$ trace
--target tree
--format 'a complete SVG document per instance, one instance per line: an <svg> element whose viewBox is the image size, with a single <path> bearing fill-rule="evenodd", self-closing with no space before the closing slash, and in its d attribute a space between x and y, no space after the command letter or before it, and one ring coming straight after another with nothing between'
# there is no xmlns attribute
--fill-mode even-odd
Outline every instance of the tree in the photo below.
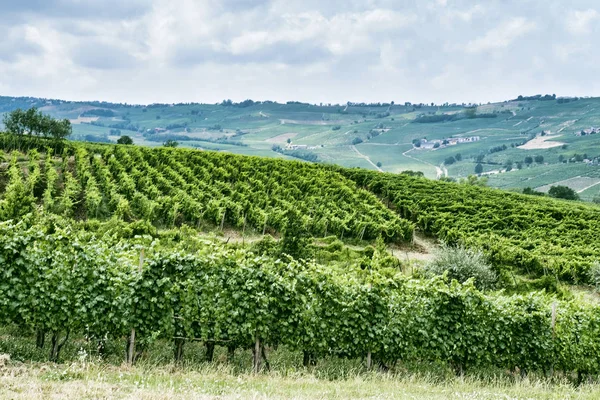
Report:
<svg viewBox="0 0 600 400"><path fill-rule="evenodd" d="M526 156L524 160L525 164L529 165L528 166L532 164L533 162L533 158L530 156Z"/></svg>
<svg viewBox="0 0 600 400"><path fill-rule="evenodd" d="M438 142L436 142L433 147L435 148L439 148L440 147L440 143Z"/></svg>
<svg viewBox="0 0 600 400"><path fill-rule="evenodd" d="M579 195L572 189L566 186L558 185L557 186L553 186L549 189L548 194L550 197L563 199L570 200L579 200Z"/></svg>
<svg viewBox="0 0 600 400"><path fill-rule="evenodd" d="M462 160L462 156L461 153L457 153L454 157L456 161L460 161Z"/></svg>
<svg viewBox="0 0 600 400"><path fill-rule="evenodd" d="M352 145L356 145L361 143L364 141L359 137L355 137L352 141Z"/></svg>
<svg viewBox="0 0 600 400"><path fill-rule="evenodd" d="M483 167L481 163L478 163L475 168L475 173L479 175L480 174L483 172Z"/></svg>
<svg viewBox="0 0 600 400"><path fill-rule="evenodd" d="M179 143L177 141L170 139L163 143L164 148L165 147L169 147L173 148L178 147Z"/></svg>
<svg viewBox="0 0 600 400"><path fill-rule="evenodd" d="M453 156L449 156L444 160L444 164L447 165L451 165L455 163L456 161L456 160Z"/></svg>
<svg viewBox="0 0 600 400"><path fill-rule="evenodd" d="M376 166L379 168L383 167L382 166L382 164L380 161L376 163Z"/></svg>
<svg viewBox="0 0 600 400"><path fill-rule="evenodd" d="M536 155L534 159L536 163L540 164L544 162L544 157L540 155Z"/></svg>
<svg viewBox="0 0 600 400"><path fill-rule="evenodd" d="M459 182L460 183L468 185L475 186L483 187L487 186L488 181L488 177L482 177L478 178L478 177L474 175L470 175L465 179L460 179Z"/></svg>
<svg viewBox="0 0 600 400"><path fill-rule="evenodd" d="M126 135L122 135L117 141L117 144L130 145L134 144L133 143L133 141L131 137Z"/></svg>
<svg viewBox="0 0 600 400"><path fill-rule="evenodd" d="M25 111L21 109L17 109L5 115L3 121L6 130L11 134L18 136L22 136L26 134L33 136L41 136L51 138L57 140L61 140L72 134L72 127L69 119L58 120L44 114L35 108L31 108Z"/></svg>
<svg viewBox="0 0 600 400"><path fill-rule="evenodd" d="M521 162L517 162L516 165L517 169L521 170L523 167L523 163Z"/></svg>
<svg viewBox="0 0 600 400"><path fill-rule="evenodd" d="M560 156L559 154L558 161L562 163L562 161L563 163L565 158L564 155L561 154Z"/></svg>
<svg viewBox="0 0 600 400"><path fill-rule="evenodd" d="M291 138L288 138L287 141L288 144L292 143L291 142Z"/></svg>
<svg viewBox="0 0 600 400"><path fill-rule="evenodd" d="M464 112L467 118L472 119L476 118L477 106L472 106L474 107L470 107L466 108Z"/></svg>

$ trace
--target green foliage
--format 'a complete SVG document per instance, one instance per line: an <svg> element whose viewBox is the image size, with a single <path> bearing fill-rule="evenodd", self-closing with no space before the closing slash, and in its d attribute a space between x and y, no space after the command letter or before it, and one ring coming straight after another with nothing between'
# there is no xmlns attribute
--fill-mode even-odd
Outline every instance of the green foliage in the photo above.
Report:
<svg viewBox="0 0 600 400"><path fill-rule="evenodd" d="M0 217L5 218L30 212L37 202L47 211L79 219L93 218L104 219L114 217L127 221L142 220L151 221L155 226L169 228L183 224L198 226L204 224L215 227L228 226L241 230L250 229L264 233L283 233L289 212L297 213L309 236L322 236L333 234L340 238L358 238L372 240L383 234L387 242L411 241L414 228L412 224L400 218L378 201L376 197L325 166L269 159L251 158L219 153L193 151L186 149L153 149L130 146L98 146L75 144L65 148L60 158L53 158L49 153L45 156L43 174L37 155L32 154L29 167L33 172L29 176L34 188L26 190L28 185L16 166L12 169L13 185L6 185L14 194L3 196L5 204L22 203L23 210L6 211ZM17 201L14 196L20 196L19 181L23 186L22 191L34 196L34 201Z"/></svg>
<svg viewBox="0 0 600 400"><path fill-rule="evenodd" d="M302 259L309 258L309 253L308 249L311 241L310 238L309 233L302 219L301 214L293 210L287 212L285 225L283 231L283 236L280 242L280 250L281 254L285 254L297 259Z"/></svg>
<svg viewBox="0 0 600 400"><path fill-rule="evenodd" d="M600 262L594 262L588 271L589 281L597 290L600 290Z"/></svg>
<svg viewBox="0 0 600 400"><path fill-rule="evenodd" d="M446 272L450 279L455 279L461 283L465 283L468 279L473 279L476 287L480 289L492 289L495 285L498 279L496 274L488 263L484 254L480 251L469 249L463 246L454 246L443 245L438 251L434 260L426 265L425 270L427 273L435 275L442 275Z"/></svg>
<svg viewBox="0 0 600 400"><path fill-rule="evenodd" d="M17 154L13 153L8 173L9 179L3 198L0 201L0 220L16 219L30 212L34 209L35 201L33 194L32 187L28 188L24 181L21 168L17 162Z"/></svg>
<svg viewBox="0 0 600 400"><path fill-rule="evenodd" d="M117 140L117 144L130 145L134 144L133 143L133 139L129 136L125 135L123 136L122 136Z"/></svg>
<svg viewBox="0 0 600 400"><path fill-rule="evenodd" d="M179 143L176 141L170 139L163 143L164 148L165 147L170 148L174 148L179 146Z"/></svg>
<svg viewBox="0 0 600 400"><path fill-rule="evenodd" d="M423 232L435 236L451 245L461 242L470 247L480 248L495 268L513 266L524 273L536 275L557 275L559 279L571 282L584 282L588 280L587 271L600 257L600 210L594 205L560 202L550 198L529 196L470 185L466 185L437 181L427 181L403 175L385 174L360 170L339 170L341 173L378 195L390 199L399 215L414 222Z"/></svg>
<svg viewBox="0 0 600 400"><path fill-rule="evenodd" d="M27 135L49 137L58 140L64 139L72 133L71 122L67 119L57 120L49 116L34 108L31 108L27 110L17 109L6 114L4 118L3 122L7 131L12 134L18 136Z"/></svg>
<svg viewBox="0 0 600 400"><path fill-rule="evenodd" d="M551 186L548 192L548 194L550 197L569 200L579 200L579 195L572 189L566 186L556 185L558 186Z"/></svg>
<svg viewBox="0 0 600 400"><path fill-rule="evenodd" d="M361 358L368 352L383 362L444 362L460 371L472 368L496 368L547 371L552 365L557 371L600 373L600 359L597 342L600 313L598 307L585 307L569 302L557 302L557 317L553 335L551 299L538 293L521 296L484 295L470 283L463 284L440 277L425 281L409 280L400 273L385 267L385 243L380 239L372 252L372 261L367 271L342 272L310 262L284 261L241 249L234 249L191 237L185 228L159 239L136 236L123 241L118 226L99 227L94 233L73 229L71 221L49 216L35 217L29 214L19 222L0 222L0 322L15 325L24 330L36 330L66 337L70 334L84 335L94 341L110 338L122 338L135 328L137 348L144 348L156 340L201 339L234 348L251 348L257 337L263 344L310 352L314 357L331 356ZM145 257L140 265L140 249L145 248Z"/></svg>

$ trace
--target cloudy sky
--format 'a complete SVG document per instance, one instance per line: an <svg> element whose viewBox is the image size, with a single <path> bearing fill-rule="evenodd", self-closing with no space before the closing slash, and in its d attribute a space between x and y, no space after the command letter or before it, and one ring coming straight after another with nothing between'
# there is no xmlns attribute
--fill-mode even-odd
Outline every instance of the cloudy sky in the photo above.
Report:
<svg viewBox="0 0 600 400"><path fill-rule="evenodd" d="M0 0L0 95L21 96L25 95L74 100L101 100L132 103L213 102L228 98L238 101L248 98L259 100L326 102L366 101L459 102L483 102L513 98L520 94L554 93L558 95L585 96L600 95L600 3L595 0L419 0L27 0Z"/></svg>

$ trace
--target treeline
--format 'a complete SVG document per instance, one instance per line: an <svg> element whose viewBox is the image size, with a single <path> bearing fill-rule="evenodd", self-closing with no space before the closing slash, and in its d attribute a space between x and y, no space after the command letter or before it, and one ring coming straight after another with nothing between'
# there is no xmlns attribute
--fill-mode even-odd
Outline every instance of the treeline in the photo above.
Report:
<svg viewBox="0 0 600 400"><path fill-rule="evenodd" d="M313 162L319 162L320 160L317 154L313 152L307 150L293 149L285 149L278 145L273 145L272 150L281 154L286 155L306 161Z"/></svg>
<svg viewBox="0 0 600 400"><path fill-rule="evenodd" d="M303 353L306 366L325 356L370 360L383 366L392 365L397 361L447 363L458 373L472 369L493 367L522 372L571 373L575 371L582 376L600 373L600 307L553 301L540 293L520 296L484 295L469 282L464 285L438 277L431 280L411 280L395 269L386 268L380 261L383 254L377 250L364 257L367 268L341 272L314 263L264 255L270 243L258 243L252 249L228 248L196 239L186 231L174 231L159 239L134 235L145 232L141 225L88 228L88 233L73 228L71 223L54 218L41 218L36 225L29 217L21 221L0 223L0 256L3 260L3 272L0 276L0 322L17 326L23 331L37 331L37 347L49 346L49 360L59 361L61 348L70 338L83 336L98 343L99 355L103 354L108 340L120 341L130 363L144 356L156 339L172 342L175 361L185 359L185 343L199 340L205 344L207 361L212 361L215 346L227 347L230 357L238 349L254 349L254 368L260 370L262 362L268 363L268 348L284 346Z"/></svg>
<svg viewBox="0 0 600 400"><path fill-rule="evenodd" d="M443 114L425 115L420 115L412 121L415 123L428 123L449 122L456 121L464 119L483 118L497 118L497 113L481 113L477 114L461 113L449 114L441 113Z"/></svg>

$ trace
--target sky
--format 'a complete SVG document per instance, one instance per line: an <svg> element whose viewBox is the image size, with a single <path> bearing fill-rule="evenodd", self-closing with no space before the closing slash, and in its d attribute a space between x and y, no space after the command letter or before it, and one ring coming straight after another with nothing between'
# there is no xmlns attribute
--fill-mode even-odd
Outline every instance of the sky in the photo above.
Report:
<svg viewBox="0 0 600 400"><path fill-rule="evenodd" d="M488 0L480 2L461 0L125 0L0 0L0 96L31 96L72 100L99 100L140 104L192 102L214 103L228 98L238 102L245 99L283 101L294 100L314 103L387 102L483 103L514 98L518 95L554 93L560 96L594 96L600 93L600 2L593 0Z"/></svg>

